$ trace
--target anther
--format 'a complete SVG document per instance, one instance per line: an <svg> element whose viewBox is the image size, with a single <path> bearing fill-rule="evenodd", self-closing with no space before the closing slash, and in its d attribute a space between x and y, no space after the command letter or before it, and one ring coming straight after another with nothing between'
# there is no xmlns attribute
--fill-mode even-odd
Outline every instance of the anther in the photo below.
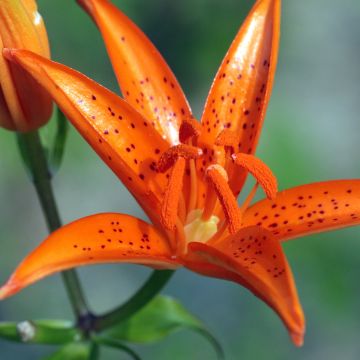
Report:
<svg viewBox="0 0 360 360"><path fill-rule="evenodd" d="M165 172L175 164L176 160L180 157L187 159L194 159L202 155L202 149L189 145L181 144L179 145L173 146L163 153L160 158L157 165L157 170L160 172Z"/></svg>
<svg viewBox="0 0 360 360"><path fill-rule="evenodd" d="M253 175L257 181L263 189L266 195L270 199L275 199L277 192L277 180L276 178L270 169L266 164L256 157L252 155L241 153L233 154L232 157L236 164L242 167Z"/></svg>
<svg viewBox="0 0 360 360"><path fill-rule="evenodd" d="M185 143L188 140L192 138L196 138L200 135L201 127L200 123L193 118L184 118L182 122L179 131L179 138L181 143Z"/></svg>
<svg viewBox="0 0 360 360"><path fill-rule="evenodd" d="M228 129L223 129L216 138L215 141L215 145L222 146L226 149L228 148L232 154L234 152L237 147L238 141L238 136L235 132Z"/></svg>
<svg viewBox="0 0 360 360"><path fill-rule="evenodd" d="M164 198L162 203L161 212L161 216L160 220L165 229L170 230L174 230L178 217L178 209L180 197L182 193L184 170L185 172L185 158L179 157L176 161L171 173L169 180L168 185L165 191Z"/></svg>
<svg viewBox="0 0 360 360"><path fill-rule="evenodd" d="M232 191L228 184L228 178L225 169L219 165L215 164L208 167L206 173L206 177L212 186L221 205L228 223L229 232L234 233L238 231L241 227L241 223L242 215ZM204 212L208 211L207 210L205 205Z"/></svg>

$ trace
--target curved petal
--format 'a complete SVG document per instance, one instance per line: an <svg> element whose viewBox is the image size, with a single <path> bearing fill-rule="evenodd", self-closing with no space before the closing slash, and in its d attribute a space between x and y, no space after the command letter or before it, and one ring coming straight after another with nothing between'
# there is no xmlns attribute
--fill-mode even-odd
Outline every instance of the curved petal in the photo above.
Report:
<svg viewBox="0 0 360 360"><path fill-rule="evenodd" d="M76 71L27 51L19 50L7 50L6 56L20 65L48 91L68 118L87 141L134 195L144 209L151 216L159 210L159 200L167 183L166 175L158 173L155 166L160 157L161 153L168 149L168 145L146 120L123 100L108 90Z"/></svg>
<svg viewBox="0 0 360 360"><path fill-rule="evenodd" d="M180 86L171 70L156 48L139 28L108 0L77 0L87 10L94 20L102 34L122 92L127 101L145 117L149 119L162 136L168 140L173 146L179 143L179 129L182 119L192 116L190 108Z"/></svg>
<svg viewBox="0 0 360 360"><path fill-rule="evenodd" d="M8 281L0 290L0 300L16 293L25 287L53 273L78 266L102 263L117 262L125 262L142 264L157 268L175 268L179 265L170 258L172 254L167 241L155 228L143 221L127 215L114 213L104 213L86 217L64 226L50 235L42 244L26 257L12 275Z"/></svg>
<svg viewBox="0 0 360 360"><path fill-rule="evenodd" d="M243 222L244 226L257 225L268 229L277 240L287 240L310 234L327 231L360 224L360 179L354 180L338 180L314 183L306 185L299 186L279 192L274 201L264 200L257 202L246 211L243 218Z"/></svg>
<svg viewBox="0 0 360 360"><path fill-rule="evenodd" d="M268 231L259 227L254 226L241 229L237 234L228 237L220 241L213 245L209 245L201 243L189 243L189 250L199 256L211 263L237 275L239 279L234 276L229 276L227 279L238 282L246 287L263 300L277 312L284 322L289 331L294 343L299 346L302 344L303 340L305 324L303 313L299 301L291 270L287 262L281 247ZM226 273L222 272L219 277L227 277Z"/></svg>
<svg viewBox="0 0 360 360"><path fill-rule="evenodd" d="M207 144L211 147L222 130L229 129L238 135L237 146L234 150L235 153L240 152L251 154L255 152L266 110L271 93L277 61L279 43L280 23L280 0L258 0L255 4L239 31L220 67L214 81L207 99L204 112L202 116L202 132L198 141ZM246 170L234 173L231 180L231 187L237 195L240 191L246 178ZM230 162L229 169L233 166Z"/></svg>

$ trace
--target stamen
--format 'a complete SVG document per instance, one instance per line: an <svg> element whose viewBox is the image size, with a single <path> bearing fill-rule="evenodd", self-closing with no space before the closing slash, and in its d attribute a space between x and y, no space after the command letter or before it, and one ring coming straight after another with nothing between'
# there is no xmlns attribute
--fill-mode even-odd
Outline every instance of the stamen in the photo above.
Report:
<svg viewBox="0 0 360 360"><path fill-rule="evenodd" d="M256 182L252 189L245 200L241 207L242 214L243 213L244 213L249 206L251 202L255 195L258 188L259 184L260 183Z"/></svg>
<svg viewBox="0 0 360 360"><path fill-rule="evenodd" d="M215 211L214 211L216 206L218 197L212 186L208 186L207 191L207 192L204 204L204 208L201 219L206 222L212 215ZM226 172L224 168L217 164L216 165L212 165L206 170L208 171L210 167L216 167L217 170L225 180L227 183L228 181L228 177Z"/></svg>
<svg viewBox="0 0 360 360"><path fill-rule="evenodd" d="M277 192L277 180L273 173L267 165L255 156L243 153L239 153L237 154L233 154L232 156L236 164L242 167L253 175L257 181L262 187L266 195L270 199L275 199Z"/></svg>
<svg viewBox="0 0 360 360"><path fill-rule="evenodd" d="M165 191L164 197L161 210L161 216L160 220L164 228L171 231L175 229L176 222L178 218L178 210L180 197L182 193L183 179L185 168L185 158L179 157L176 162L173 168L170 176L168 185Z"/></svg>
<svg viewBox="0 0 360 360"><path fill-rule="evenodd" d="M214 212L217 200L217 195L214 191L212 187L209 186L207 190L207 192L204 204L204 209L201 218L204 221L206 221L211 217Z"/></svg>
<svg viewBox="0 0 360 360"><path fill-rule="evenodd" d="M182 223L184 223L186 219L186 213L187 215L186 206L184 195L183 192L181 192L179 200L178 215L179 218Z"/></svg>
<svg viewBox="0 0 360 360"><path fill-rule="evenodd" d="M179 145L173 146L163 153L160 158L158 162L157 167L158 171L163 173L173 166L177 159L180 157L187 159L194 159L202 155L202 149L189 145L181 144Z"/></svg>
<svg viewBox="0 0 360 360"><path fill-rule="evenodd" d="M181 219L177 218L176 223L176 227L177 243L176 254L179 255L184 254L186 251L186 237L183 223L179 220Z"/></svg>
<svg viewBox="0 0 360 360"><path fill-rule="evenodd" d="M195 161L192 159L189 160L190 174L190 188L189 197L188 208L187 212L190 213L190 211L194 210L196 206L196 205L198 190L197 176L196 169Z"/></svg>
<svg viewBox="0 0 360 360"><path fill-rule="evenodd" d="M240 229L241 225L241 221L242 215L232 191L229 186L227 177L226 172L221 166L215 164L208 167L206 172L206 176L208 180L213 186L215 192L221 204L226 218L228 222L229 228L229 233L235 233Z"/></svg>
<svg viewBox="0 0 360 360"><path fill-rule="evenodd" d="M226 148L230 148L232 154L235 150L237 146L238 142L238 137L237 133L228 129L223 129L217 137L215 141L215 145L222 146Z"/></svg>
<svg viewBox="0 0 360 360"><path fill-rule="evenodd" d="M196 138L200 135L201 127L200 123L193 118L185 118L182 122L179 131L179 136L180 142L184 143L188 140L192 138Z"/></svg>
<svg viewBox="0 0 360 360"><path fill-rule="evenodd" d="M227 170L229 178L232 179L234 175L235 166L231 166L234 162L234 161L231 156L236 150L238 147L238 134L235 132L228 129L223 129L217 137L214 144L224 148L224 156L225 154L224 163L224 168Z"/></svg>

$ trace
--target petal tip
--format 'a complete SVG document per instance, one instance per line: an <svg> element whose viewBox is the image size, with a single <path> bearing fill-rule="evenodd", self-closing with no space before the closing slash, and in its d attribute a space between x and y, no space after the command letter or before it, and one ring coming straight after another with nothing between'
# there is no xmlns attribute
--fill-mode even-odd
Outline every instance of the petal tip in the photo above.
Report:
<svg viewBox="0 0 360 360"><path fill-rule="evenodd" d="M10 280L8 282L3 285L0 289L0 300L3 300L15 294L19 289L19 287Z"/></svg>
<svg viewBox="0 0 360 360"><path fill-rule="evenodd" d="M298 333L293 332L293 333L290 334L292 341L296 347L302 347L304 342L304 332Z"/></svg>

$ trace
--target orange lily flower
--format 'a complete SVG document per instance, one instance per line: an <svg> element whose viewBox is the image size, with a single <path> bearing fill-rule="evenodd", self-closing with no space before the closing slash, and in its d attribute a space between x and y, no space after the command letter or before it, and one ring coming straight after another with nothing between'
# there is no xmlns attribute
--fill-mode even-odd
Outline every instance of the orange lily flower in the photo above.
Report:
<svg viewBox="0 0 360 360"><path fill-rule="evenodd" d="M43 125L50 119L52 108L52 102L51 98L45 90L30 76L20 67L17 64L8 62L3 56L0 56L0 126L10 130L14 130L24 132L34 130ZM0 6L0 51L4 48L18 48L27 49L48 58L50 57L49 45L45 26L41 17L37 10L37 6L35 0L2 0Z"/></svg>
<svg viewBox="0 0 360 360"><path fill-rule="evenodd" d="M0 298L5 298L47 275L76 266L107 262L126 262L137 263L160 269L184 266L200 274L230 280L245 286L277 312L288 329L294 343L300 346L303 341L305 322L291 271L281 247L280 241L322 231L358 224L360 220L360 180L339 180L305 185L277 193L277 181L268 167L254 155L273 82L278 53L280 18L280 0L258 0L243 24L220 67L210 91L200 125L194 118L177 80L159 53L142 32L122 13L107 0L80 0L81 4L92 16L103 36L125 100L76 71L25 50L6 50L5 56L24 69L47 89L62 110L92 147L128 188L152 221L152 225L128 215L113 213L97 214L72 222L52 234L23 261L0 291ZM248 172L254 176L256 184L240 208L235 198L242 188ZM259 186L263 188L267 199L249 206Z"/></svg>

